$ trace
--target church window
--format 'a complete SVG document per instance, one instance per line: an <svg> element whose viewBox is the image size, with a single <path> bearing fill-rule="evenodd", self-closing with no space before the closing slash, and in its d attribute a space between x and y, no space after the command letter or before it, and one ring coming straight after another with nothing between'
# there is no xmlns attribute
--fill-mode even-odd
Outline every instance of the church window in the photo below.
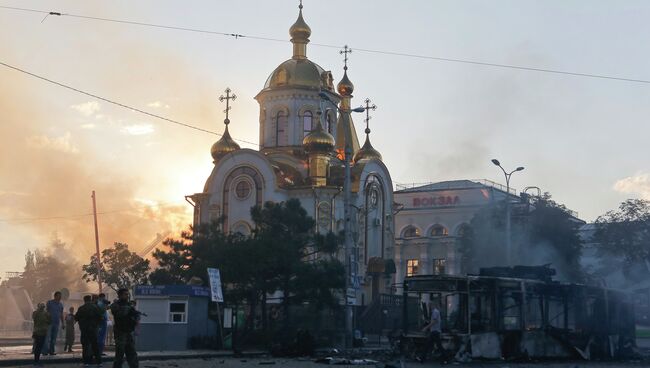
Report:
<svg viewBox="0 0 650 368"><path fill-rule="evenodd" d="M238 233L242 235L247 236L251 234L251 230L249 225L243 222L240 222L233 226L233 233Z"/></svg>
<svg viewBox="0 0 650 368"><path fill-rule="evenodd" d="M288 145L288 114L284 111L279 111L276 116L276 146L284 146Z"/></svg>
<svg viewBox="0 0 650 368"><path fill-rule="evenodd" d="M442 275L446 273L446 259L442 258L443 259L433 259L432 263L433 265L433 274L436 275Z"/></svg>
<svg viewBox="0 0 650 368"><path fill-rule="evenodd" d="M249 181L245 180L240 180L236 185L235 190L235 194L238 199L243 200L247 198L248 198L251 193L251 185Z"/></svg>
<svg viewBox="0 0 650 368"><path fill-rule="evenodd" d="M417 227L410 225L403 230L402 236L405 238L414 238L419 237L421 236L420 231Z"/></svg>
<svg viewBox="0 0 650 368"><path fill-rule="evenodd" d="M372 191L371 189L369 196L369 200L372 207L377 206L379 197L379 194L377 190L373 189Z"/></svg>
<svg viewBox="0 0 650 368"><path fill-rule="evenodd" d="M419 260L417 259L411 259L407 260L407 276L413 276L418 274L419 268Z"/></svg>
<svg viewBox="0 0 650 368"><path fill-rule="evenodd" d="M326 119L326 123L327 125L326 130L329 132L327 133L333 134L333 129L335 122L335 118L333 114L334 113L329 112L327 115Z"/></svg>
<svg viewBox="0 0 650 368"><path fill-rule="evenodd" d="M437 224L433 226L431 230L431 236L437 237L438 236L448 236L448 230L444 226Z"/></svg>
<svg viewBox="0 0 650 368"><path fill-rule="evenodd" d="M303 115L303 127L304 137L305 137L312 131L313 127L313 113L310 111L305 111Z"/></svg>
<svg viewBox="0 0 650 368"><path fill-rule="evenodd" d="M331 213L331 207L330 203L326 202L321 202L318 206L318 220L317 224L318 224L319 231L324 232L330 231L331 229L332 218Z"/></svg>

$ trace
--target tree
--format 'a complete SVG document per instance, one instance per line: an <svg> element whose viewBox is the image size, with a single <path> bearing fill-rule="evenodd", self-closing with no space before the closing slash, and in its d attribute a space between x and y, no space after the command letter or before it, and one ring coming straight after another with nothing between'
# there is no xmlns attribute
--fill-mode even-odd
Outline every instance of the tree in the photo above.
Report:
<svg viewBox="0 0 650 368"><path fill-rule="evenodd" d="M34 302L36 303L50 299L55 291L59 291L63 288L78 290L83 289L83 285L79 283L81 274L79 271L79 266L73 255L73 250L69 247L54 234L47 247L33 251L28 250L25 256L25 266L21 277L19 283L29 294Z"/></svg>
<svg viewBox="0 0 650 368"><path fill-rule="evenodd" d="M187 283L192 277L198 277L208 284L206 267L220 268L225 299L231 304L248 303L251 313L256 313L256 307L261 305L263 322L266 327L266 297L278 290L282 291L285 322L289 321L289 306L306 302L318 309L338 304L338 291L344 287L344 266L334 257L341 239L332 233L321 235L314 232L314 221L301 206L298 200L293 199L286 202L278 203L267 202L262 206L253 207L250 212L256 227L250 236L222 232L222 221L195 226L184 232L180 239L169 239L164 242L168 250L158 250L153 253L160 267L149 276L152 284L167 283Z"/></svg>
<svg viewBox="0 0 650 368"><path fill-rule="evenodd" d="M104 249L101 254L101 275L102 283L115 291L121 288L131 288L137 285L146 284L148 280L149 266L149 260L145 260L134 252L129 251L127 244L115 242L113 248ZM87 282L97 281L98 277L97 262L97 255L92 255L88 264L82 266L83 273L83 279Z"/></svg>
<svg viewBox="0 0 650 368"><path fill-rule="evenodd" d="M33 252L28 251L26 255L26 265L21 280L21 284L28 292L35 303L42 302L50 300L54 292L73 283L66 269L66 265L55 258L46 254L38 249Z"/></svg>
<svg viewBox="0 0 650 368"><path fill-rule="evenodd" d="M620 204L617 210L610 211L597 218L594 239L602 257L608 257L615 256L622 257L624 265L624 274L631 281L637 281L641 278L648 276L648 264L650 264L650 201L638 199L628 199Z"/></svg>
<svg viewBox="0 0 650 368"><path fill-rule="evenodd" d="M266 202L263 207L257 206L252 208L251 213L255 226L253 237L255 246L267 250L267 262L266 271L283 295L282 302L285 321L289 321L289 305L307 302L321 306L333 306L339 302L332 292L337 289L342 290L344 286L344 267L334 255L338 249L338 238L330 234L324 237L313 233L315 221L306 212L297 199L291 199L280 203Z"/></svg>
<svg viewBox="0 0 650 368"><path fill-rule="evenodd" d="M583 274L579 263L583 246L578 231L583 222L575 218L564 206L552 200L550 194L546 193L542 196L533 199L529 209L525 206L516 207L513 213L511 236L513 247L513 263L521 265L539 265L551 263L565 281L582 282ZM466 272L476 273L480 267L504 266L505 254L505 211L503 203L486 207L479 211L470 222L470 227L464 231L461 240L461 259Z"/></svg>

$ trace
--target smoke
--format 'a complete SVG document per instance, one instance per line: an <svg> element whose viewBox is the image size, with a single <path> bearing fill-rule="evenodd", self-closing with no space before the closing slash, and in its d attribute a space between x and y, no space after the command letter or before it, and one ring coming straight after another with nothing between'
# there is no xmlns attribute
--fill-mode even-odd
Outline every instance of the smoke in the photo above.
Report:
<svg viewBox="0 0 650 368"><path fill-rule="evenodd" d="M581 244L577 234L571 230L573 223L562 214L562 210L554 207L539 205L535 211L523 217L514 217L511 228L511 256L510 265L533 266L539 266L549 264L556 270L556 279L568 282L581 282L584 276L579 261L581 253ZM470 236L461 239L462 244L461 251L463 256L467 273L478 273L480 268L509 266L507 260L504 210L502 206L487 207L478 212L471 223Z"/></svg>
<svg viewBox="0 0 650 368"><path fill-rule="evenodd" d="M97 195L100 247L106 248L117 242L128 243L133 251L140 251L160 233L168 231L179 234L191 221L191 210L177 190L182 177L197 151L209 162L209 148L214 136L202 136L187 143L182 143L186 133L182 128L164 126L135 114L48 84L8 69L0 69L0 132L0 231L5 233L0 239L0 248L11 251L0 264L0 270L21 271L23 266L23 257L28 249L40 248L50 253L48 239L55 231L60 241L67 244L66 256L73 256L77 262L87 263L95 248L91 194L94 189ZM154 46L126 42L125 49L106 54L101 63L92 65L104 73L86 73L87 79L79 77L72 85L92 86L91 90L146 109L175 117L185 121L209 123L220 107L211 99L215 93L205 79L195 74L182 59ZM21 60L19 53L0 36L0 52L5 60ZM202 186L202 181L187 189L185 195ZM210 172L200 172L196 177L206 177ZM66 74L72 76L83 75L82 71ZM55 257L62 257L61 252L54 252ZM143 72L132 73L134 67ZM107 50L114 46L107 42Z"/></svg>

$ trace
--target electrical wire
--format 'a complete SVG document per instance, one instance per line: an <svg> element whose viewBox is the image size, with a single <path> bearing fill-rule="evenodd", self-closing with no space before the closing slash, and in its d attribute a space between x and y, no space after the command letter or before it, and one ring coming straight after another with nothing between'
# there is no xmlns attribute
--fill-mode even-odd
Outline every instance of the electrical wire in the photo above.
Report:
<svg viewBox="0 0 650 368"><path fill-rule="evenodd" d="M599 74L576 72L535 67L478 61L474 60L433 56L383 50L364 48L354 48L355 51L361 52L404 57L465 64L537 72L601 79L621 81L646 84L650 84L650 80L634 78L630 78ZM261 36L247 35L237 33L213 31L209 30L149 23L98 17L76 14L6 6L0 6L0 8L20 11L40 13L41 14L70 17L74 18L107 22L149 27L172 30L217 35L237 38L245 38L265 41L280 42L291 42L287 40ZM341 46L328 44L316 43L310 43L314 46L333 48L341 48Z"/></svg>
<svg viewBox="0 0 650 368"><path fill-rule="evenodd" d="M48 78L1 61L0 60L0 65L31 76L47 82L87 96L139 113L151 117L184 127L198 131L211 134L218 136L222 136L223 134L185 123L176 120L152 113L146 111L141 109L94 94ZM258 147L259 144L244 140L238 139L233 139L237 141Z"/></svg>
<svg viewBox="0 0 650 368"><path fill-rule="evenodd" d="M0 222L10 223L15 222L23 223L39 221L56 220L63 220L74 219L84 217L93 216L93 212L89 213L79 214L73 215L51 216L43 217L21 218L14 218L0 219ZM106 215L110 214L128 212L135 211L143 209L156 208L162 208L173 207L178 206L183 204L183 202L163 202L160 204L152 205L148 205L126 209L113 210L97 212L97 215Z"/></svg>

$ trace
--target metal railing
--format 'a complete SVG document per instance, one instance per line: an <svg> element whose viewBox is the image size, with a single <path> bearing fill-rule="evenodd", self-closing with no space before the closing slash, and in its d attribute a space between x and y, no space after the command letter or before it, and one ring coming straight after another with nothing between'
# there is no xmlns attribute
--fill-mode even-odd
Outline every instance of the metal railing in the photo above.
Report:
<svg viewBox="0 0 650 368"><path fill-rule="evenodd" d="M505 185L486 179L474 179L470 180L458 180L438 182L403 183L395 183L395 191L404 190L422 189L420 190L422 191L446 190L475 188L475 185L478 184L505 192L507 188ZM510 188L508 192L513 195L518 195L518 191L514 188ZM425 188L428 186L435 185L435 188Z"/></svg>

